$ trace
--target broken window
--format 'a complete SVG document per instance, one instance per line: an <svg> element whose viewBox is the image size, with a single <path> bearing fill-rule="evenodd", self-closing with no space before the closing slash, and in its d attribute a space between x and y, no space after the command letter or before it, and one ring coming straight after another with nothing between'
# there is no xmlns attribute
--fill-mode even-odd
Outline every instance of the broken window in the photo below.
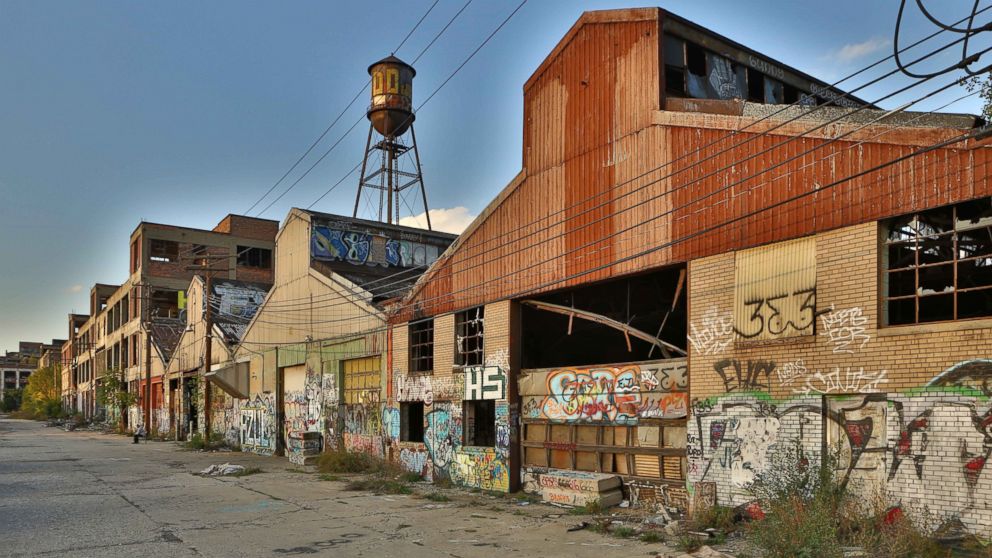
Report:
<svg viewBox="0 0 992 558"><path fill-rule="evenodd" d="M151 317L165 317L174 318L179 316L178 291L169 290L153 289L151 293L150 307Z"/></svg>
<svg viewBox="0 0 992 558"><path fill-rule="evenodd" d="M958 204L937 208L896 218L887 223L884 251L885 269L883 291L888 325L898 325L992 316L992 198L982 198Z"/></svg>
<svg viewBox="0 0 992 558"><path fill-rule="evenodd" d="M400 437L401 441L422 443L424 440L424 402L404 402L400 404Z"/></svg>
<svg viewBox="0 0 992 558"><path fill-rule="evenodd" d="M410 322L409 327L409 365L410 373L428 373L433 371L434 325L433 319L416 322Z"/></svg>
<svg viewBox="0 0 992 558"><path fill-rule="evenodd" d="M455 317L455 332L456 336L455 359L455 364L465 366L483 365L484 361L483 355L484 351L483 343L484 333L484 307L480 306L472 309L457 313Z"/></svg>
<svg viewBox="0 0 992 558"><path fill-rule="evenodd" d="M237 264L241 266L267 269L271 268L271 259L272 251L268 249L241 246L237 246Z"/></svg>
<svg viewBox="0 0 992 558"><path fill-rule="evenodd" d="M495 420L495 400L473 400L464 402L464 446L495 447L496 443Z"/></svg>
<svg viewBox="0 0 992 558"><path fill-rule="evenodd" d="M686 83L685 41L667 34L664 38L664 46L663 46L665 70L665 86L666 92L681 96L685 96Z"/></svg>
<svg viewBox="0 0 992 558"><path fill-rule="evenodd" d="M178 262L179 247L178 242L159 239L152 239L150 242L150 250L149 257L152 261L163 262Z"/></svg>

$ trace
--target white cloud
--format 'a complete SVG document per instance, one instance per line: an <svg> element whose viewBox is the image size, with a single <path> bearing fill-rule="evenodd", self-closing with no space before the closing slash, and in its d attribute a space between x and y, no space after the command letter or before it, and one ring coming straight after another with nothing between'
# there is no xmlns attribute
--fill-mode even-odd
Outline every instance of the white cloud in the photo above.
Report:
<svg viewBox="0 0 992 558"><path fill-rule="evenodd" d="M469 211L464 205L451 208L430 209L430 213L431 224L434 230L456 234L460 234L474 220L476 216L469 213ZM427 221L423 212L419 214L407 217L400 217L399 225L420 228L426 228Z"/></svg>
<svg viewBox="0 0 992 558"><path fill-rule="evenodd" d="M82 291L84 286L77 284L73 285L66 290L71 293L77 293Z"/></svg>
<svg viewBox="0 0 992 558"><path fill-rule="evenodd" d="M873 38L859 43L853 43L847 44L829 54L827 58L834 59L843 62L850 62L872 54L888 47L891 43L889 39L881 38Z"/></svg>

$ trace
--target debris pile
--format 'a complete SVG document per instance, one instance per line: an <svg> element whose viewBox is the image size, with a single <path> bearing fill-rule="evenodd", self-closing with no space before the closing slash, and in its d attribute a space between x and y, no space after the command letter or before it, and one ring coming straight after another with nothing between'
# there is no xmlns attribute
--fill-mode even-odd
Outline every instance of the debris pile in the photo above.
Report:
<svg viewBox="0 0 992 558"><path fill-rule="evenodd" d="M211 465L198 474L202 476L226 476L245 471L245 467L238 465L233 465L229 463L225 463L220 465Z"/></svg>

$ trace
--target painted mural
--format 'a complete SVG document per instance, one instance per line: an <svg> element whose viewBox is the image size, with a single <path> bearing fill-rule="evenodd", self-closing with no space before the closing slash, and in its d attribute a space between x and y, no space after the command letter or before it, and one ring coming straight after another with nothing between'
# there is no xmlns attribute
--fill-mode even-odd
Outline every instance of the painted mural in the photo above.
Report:
<svg viewBox="0 0 992 558"><path fill-rule="evenodd" d="M311 255L315 260L330 261L341 261L356 265L368 265L388 267L420 267L430 265L438 258L439 250L437 246L398 239L389 238L364 232L342 230L316 225L312 230L311 239Z"/></svg>
<svg viewBox="0 0 992 558"><path fill-rule="evenodd" d="M257 395L240 406L240 443L242 450L263 455L273 455L276 445L277 430L276 425L275 400L274 394L267 393Z"/></svg>
<svg viewBox="0 0 992 558"><path fill-rule="evenodd" d="M527 371L520 381L523 410L523 418L559 422L605 422L623 424L636 424L639 419L658 418L686 418L688 404L686 359L671 359L657 362L582 368L567 368L533 371Z"/></svg>
<svg viewBox="0 0 992 558"><path fill-rule="evenodd" d="M883 494L888 505L899 508L933 529L959 524L968 531L987 538L992 537L992 473L985 467L992 451L992 404L990 400L991 361L985 358L961 362L936 375L927 386L904 393L863 393L856 395L823 396L820 392L802 393L783 401L774 401L758 393L734 394L694 402L687 438L689 488L716 486L716 503L739 506L753 498L748 490L757 475L779 462L777 458L798 445L805 461L818 465L825 450L837 455L837 477L845 488L864 495Z"/></svg>

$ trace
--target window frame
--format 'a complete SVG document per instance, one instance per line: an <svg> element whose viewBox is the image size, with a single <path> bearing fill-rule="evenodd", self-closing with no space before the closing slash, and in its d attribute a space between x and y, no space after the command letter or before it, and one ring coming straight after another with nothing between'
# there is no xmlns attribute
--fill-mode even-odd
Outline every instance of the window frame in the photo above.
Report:
<svg viewBox="0 0 992 558"><path fill-rule="evenodd" d="M174 263L179 261L179 244L177 241L165 239L158 239L152 238L149 243L149 260L162 263Z"/></svg>
<svg viewBox="0 0 992 558"><path fill-rule="evenodd" d="M463 418L464 424L462 436L462 446L488 448L495 448L497 440L496 431L496 400L475 399L477 400L463 400ZM485 434L485 438L480 441L478 424L486 425L482 430ZM479 421L479 407L485 408L483 418Z"/></svg>
<svg viewBox="0 0 992 558"><path fill-rule="evenodd" d="M423 401L405 401L400 403L400 441L412 443L424 443L426 429L424 424L425 412L425 405ZM419 408L419 426L413 430L420 436L411 436L411 430L410 426L418 421L411 421L411 409Z"/></svg>
<svg viewBox="0 0 992 558"><path fill-rule="evenodd" d="M408 365L410 374L432 374L434 363L434 318L408 323Z"/></svg>
<svg viewBox="0 0 992 558"><path fill-rule="evenodd" d="M246 267L260 269L272 269L272 250L260 247L240 245L236 247L236 265L240 267Z"/></svg>
<svg viewBox="0 0 992 558"><path fill-rule="evenodd" d="M986 229L992 232L992 224L960 227L959 211L967 204L977 202L992 204L992 198L978 198L953 204L912 212L884 221L881 232L881 257L879 289L879 304L884 327L916 326L929 324L992 319L992 312L982 315L960 316L959 295L983 292L992 293L992 283L984 286L960 288L962 276L959 269L962 263L967 264L984 260L992 261L992 249L984 254L961 257L962 251L959 244L961 234ZM937 270L944 266L950 266L951 290L923 292L925 288L920 271ZM940 316L933 319L921 318L921 301L936 301L941 297L949 297L951 301L951 311L950 318ZM939 250L944 239L949 239L950 259L921 263L921 255L925 254L927 241ZM892 296L892 277L897 273L913 273L912 293ZM912 320L893 323L891 316L892 302L913 301ZM942 211L949 211L949 227L939 232L924 232L921 225L934 221L932 217ZM913 264L892 268L892 250L904 245L913 252ZM904 237L911 230L912 237L894 239L895 227L902 223Z"/></svg>
<svg viewBox="0 0 992 558"><path fill-rule="evenodd" d="M485 311L485 306L479 306L455 313L454 336L454 363L458 366L481 366L485 364L485 329L484 325ZM465 351L466 342L475 346ZM469 316L474 312L474 317Z"/></svg>

